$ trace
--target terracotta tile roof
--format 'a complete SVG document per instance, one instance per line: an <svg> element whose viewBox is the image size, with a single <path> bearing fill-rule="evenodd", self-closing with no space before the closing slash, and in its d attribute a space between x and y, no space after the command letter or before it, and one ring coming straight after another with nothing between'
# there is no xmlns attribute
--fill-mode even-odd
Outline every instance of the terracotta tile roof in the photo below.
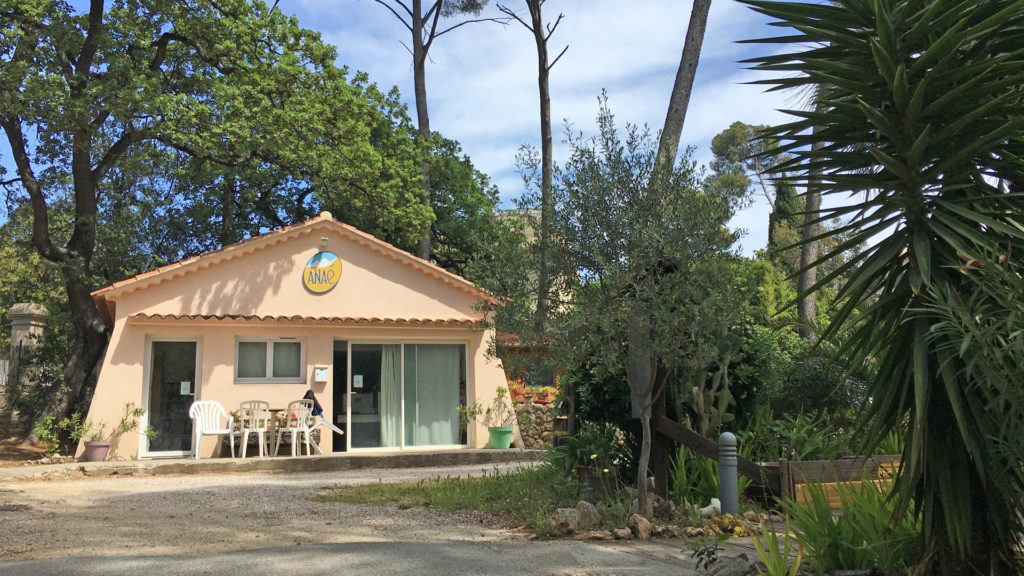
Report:
<svg viewBox="0 0 1024 576"><path fill-rule="evenodd" d="M473 283L434 264L413 255L354 227L335 220L329 212L323 212L318 216L299 223L244 240L238 243L182 260L107 286L91 293L107 323L112 324L112 311L107 308L113 303L106 300L117 295L143 289L165 281L183 276L220 263L265 249L287 240L312 233L319 230L332 230L357 243L395 261L433 277L455 288L492 303L497 304L498 300Z"/></svg>
<svg viewBox="0 0 1024 576"><path fill-rule="evenodd" d="M306 316L299 315L283 316L239 315L235 314L211 315L146 314L145 314L141 313L128 316L131 321L144 321L148 320L165 321L188 321L241 322L289 324L306 324L310 323L349 326L376 326L399 327L411 326L420 327L470 327L474 324L475 320L471 318L448 318L438 319L416 318L385 318Z"/></svg>

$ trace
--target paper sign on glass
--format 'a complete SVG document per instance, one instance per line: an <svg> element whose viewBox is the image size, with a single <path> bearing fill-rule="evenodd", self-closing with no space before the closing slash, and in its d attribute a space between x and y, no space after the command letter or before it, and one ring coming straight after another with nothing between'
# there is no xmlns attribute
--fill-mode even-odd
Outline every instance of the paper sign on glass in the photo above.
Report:
<svg viewBox="0 0 1024 576"><path fill-rule="evenodd" d="M187 395L191 394L191 381L181 381L180 384L180 395Z"/></svg>
<svg viewBox="0 0 1024 576"><path fill-rule="evenodd" d="M363 375L353 375L353 385L352 383L353 388L360 388L360 390L363 386Z"/></svg>

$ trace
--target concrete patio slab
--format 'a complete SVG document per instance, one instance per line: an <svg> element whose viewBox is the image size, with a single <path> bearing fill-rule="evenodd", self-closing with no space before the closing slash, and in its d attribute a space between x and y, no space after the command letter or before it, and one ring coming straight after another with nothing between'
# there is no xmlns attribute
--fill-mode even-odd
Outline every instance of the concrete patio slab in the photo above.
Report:
<svg viewBox="0 0 1024 576"><path fill-rule="evenodd" d="M258 472L290 473L342 471L369 468L387 468L392 469L425 467L522 463L538 461L545 452L538 450L453 449L441 451L389 452L367 452L290 457L191 459L193 458L156 459L110 462L85 462L0 468L0 482L30 479L63 478L76 475L95 476L123 475L128 476L210 474Z"/></svg>

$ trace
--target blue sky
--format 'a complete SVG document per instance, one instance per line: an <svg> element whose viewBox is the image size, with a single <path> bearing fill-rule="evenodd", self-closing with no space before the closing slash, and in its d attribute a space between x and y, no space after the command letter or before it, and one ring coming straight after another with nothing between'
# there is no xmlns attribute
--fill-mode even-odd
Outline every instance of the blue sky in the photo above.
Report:
<svg viewBox="0 0 1024 576"><path fill-rule="evenodd" d="M547 20L553 21L560 11L565 15L548 48L555 55L565 44L570 47L551 73L552 118L555 124L555 161L568 155L559 129L564 120L588 135L594 131L598 95L605 89L618 123L649 124L655 131L661 127L683 45L691 4L674 0L551 0L544 5ZM500 189L503 205L522 193L522 182L514 167L514 157L521 144L540 146L535 46L531 34L517 22L507 26L485 23L465 26L435 41L427 68L427 87L432 129L460 142L479 170L489 174ZM779 123L785 117L776 109L800 106L794 95L764 94L762 87L743 84L758 77L738 62L764 48L735 42L773 34L763 18L733 0L716 0L713 4L681 143L697 147L695 159L705 165L710 159L710 138L737 120L755 124ZM303 26L320 32L325 40L338 48L338 64L366 72L384 89L397 85L413 111L411 56L406 50L409 32L384 8L372 0L280 0L279 8L296 15ZM747 231L740 244L747 255L766 244L768 205L762 198L734 218L732 225ZM10 155L4 138L0 148L0 162L11 167ZM505 0L510 8L526 11L522 0ZM493 0L483 16L498 16Z"/></svg>
<svg viewBox="0 0 1024 576"><path fill-rule="evenodd" d="M548 51L555 54L568 44L568 51L553 69L550 78L556 161L568 155L559 129L564 120L588 134L594 132L598 96L604 88L618 123L649 124L655 131L662 126L690 15L691 3L674 0L550 0L544 6L547 21L553 21L560 12L565 16L551 40ZM432 129L459 141L479 169L488 174L500 188L503 204L522 193L522 182L514 166L514 156L523 143L539 147L539 110L536 77L536 54L533 36L517 22L506 26L482 23L465 26L438 39L431 49L427 72L427 89ZM716 0L712 5L698 71L681 142L697 147L696 160L705 165L710 159L710 138L737 120L755 124L779 123L785 117L775 110L800 105L792 96L765 93L761 87L744 84L758 76L737 62L765 48L755 45L739 45L736 41L774 34L763 18L733 0ZM339 63L366 72L382 87L397 85L413 111L411 56L406 50L409 32L389 11L372 0L282 0L281 9L294 12L304 27L319 31L325 40L338 48ZM732 225L748 232L741 242L745 254L766 244L768 207L763 198L736 216ZM520 0L505 0L504 4L525 14L525 3ZM493 0L482 15L499 16Z"/></svg>

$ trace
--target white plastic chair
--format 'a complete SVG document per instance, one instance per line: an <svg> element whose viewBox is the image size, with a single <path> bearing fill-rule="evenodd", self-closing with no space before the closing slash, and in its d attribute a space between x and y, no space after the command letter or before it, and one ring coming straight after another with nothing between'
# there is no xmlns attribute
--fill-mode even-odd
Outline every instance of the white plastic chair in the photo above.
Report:
<svg viewBox="0 0 1024 576"><path fill-rule="evenodd" d="M232 433L233 423L233 418L228 414L220 403L215 401L194 401L190 408L189 414L193 422L193 433L194 457L198 460L202 435L212 435L216 436L225 435L229 437L232 458L235 458L234 437ZM226 420L226 427L221 427L221 419Z"/></svg>
<svg viewBox="0 0 1024 576"><path fill-rule="evenodd" d="M264 401L245 401L240 404L239 412L241 420L241 458L246 458L249 433L255 433L259 444L259 456L263 457L270 452L267 435L271 416L269 403Z"/></svg>
<svg viewBox="0 0 1024 576"><path fill-rule="evenodd" d="M315 429L313 413L313 400L298 400L289 403L285 416L285 426L278 429L274 452L277 456L283 433L289 433L291 437L291 456L297 456L297 441L300 434L304 436L307 455L311 455L310 433ZM316 442L311 444L318 453L322 453Z"/></svg>

